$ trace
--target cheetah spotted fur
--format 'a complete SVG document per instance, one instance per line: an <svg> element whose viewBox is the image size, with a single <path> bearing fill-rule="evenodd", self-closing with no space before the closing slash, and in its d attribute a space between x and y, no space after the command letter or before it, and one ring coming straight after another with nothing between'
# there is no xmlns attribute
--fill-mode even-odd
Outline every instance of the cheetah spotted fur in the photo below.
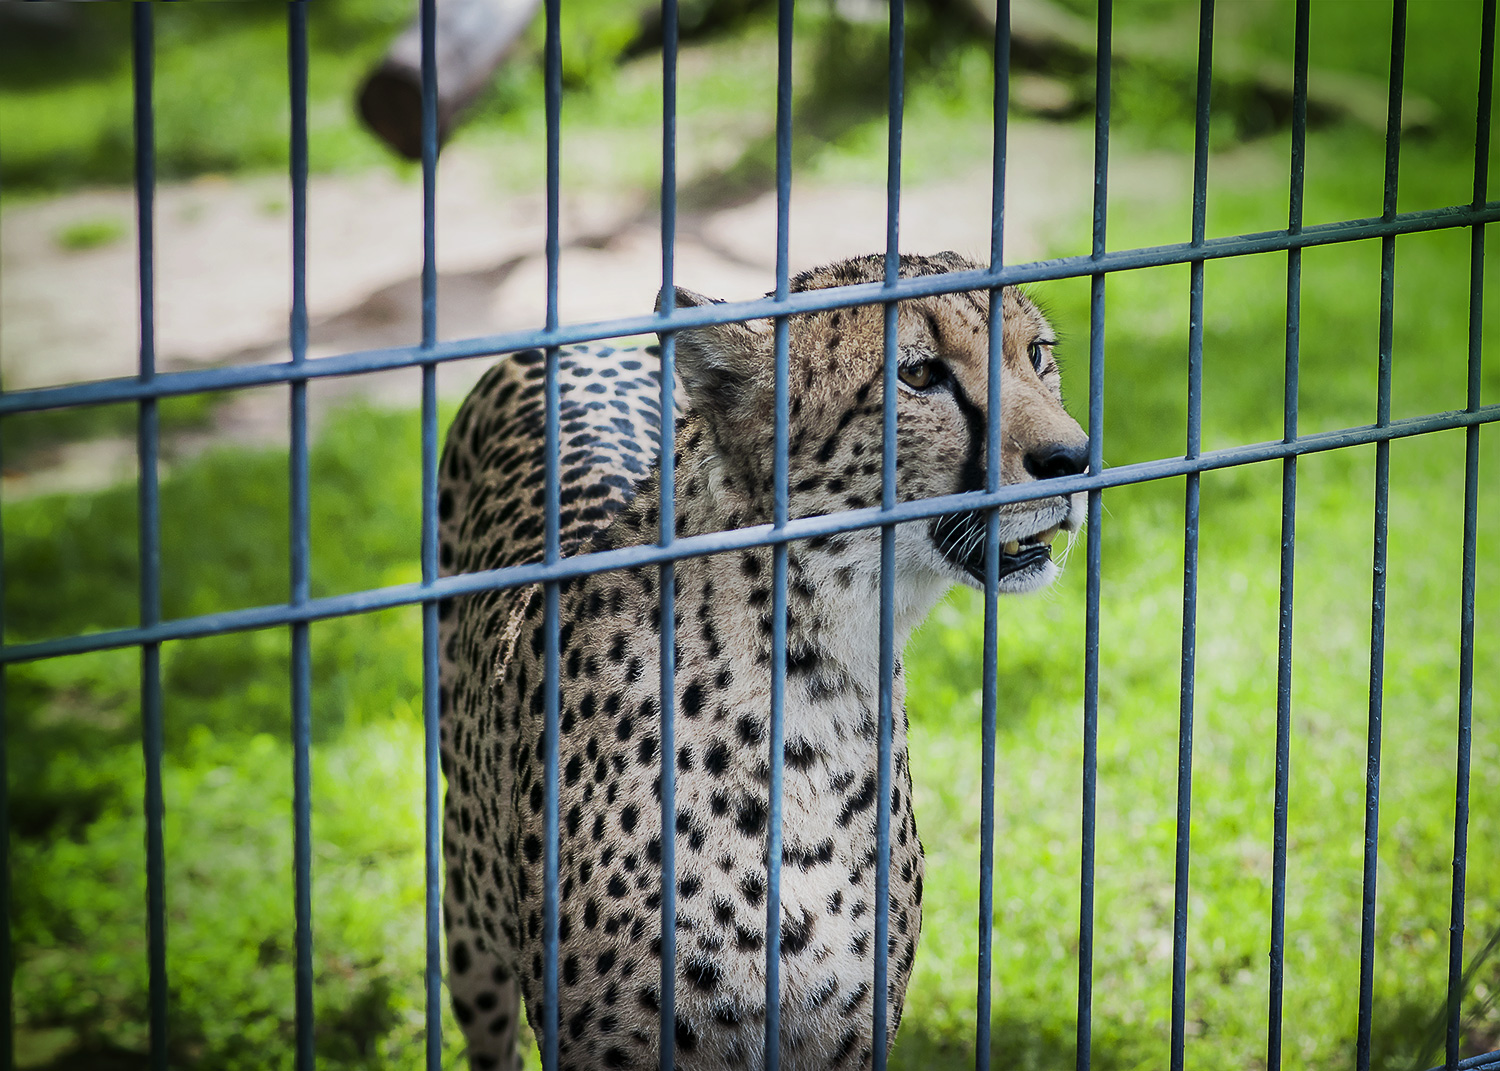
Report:
<svg viewBox="0 0 1500 1071"><path fill-rule="evenodd" d="M569 1069L656 1067L660 962L659 568L651 566L582 577L560 584L559 1065ZM788 1068L863 1068L872 1065L879 645L880 530L867 529L800 541L789 545L781 909L781 1063ZM763 546L676 563L676 1065L684 1070L763 1067L772 551ZM444 910L451 996L474 1069L516 1068L521 999L540 1036L543 968L543 598L537 587L460 597L441 606L442 758L446 781ZM680 536L769 523L773 507L773 325L756 320L677 333L676 522ZM653 543L658 538L659 350L576 346L559 354L562 553ZM441 464L441 566L446 575L537 561L543 556L543 355L515 353L489 371L455 417ZM790 510L793 518L879 504L881 483L883 312L877 305L804 314L790 318ZM897 492L901 501L982 488L985 466L989 292L973 291L900 303ZM1061 405L1052 329L1031 300L1011 287L1002 292L1002 479L1009 484L1084 471L1088 441ZM984 514L968 513L896 528L896 650L953 582L982 586ZM900 659L894 677L888 1013L894 1037L920 933L924 862L913 816ZM1036 590L1056 575L1047 543L1081 522L1080 496L1057 495L1000 508L1002 592ZM881 280L884 259L871 255L801 275L793 291ZM903 278L976 267L948 253L901 259ZM709 300L678 290L679 308Z"/></svg>

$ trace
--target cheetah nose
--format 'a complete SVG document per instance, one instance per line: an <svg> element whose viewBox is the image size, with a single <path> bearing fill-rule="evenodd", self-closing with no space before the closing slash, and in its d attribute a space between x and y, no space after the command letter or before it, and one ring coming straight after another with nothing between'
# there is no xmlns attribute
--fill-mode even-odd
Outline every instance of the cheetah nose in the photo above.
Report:
<svg viewBox="0 0 1500 1071"><path fill-rule="evenodd" d="M1087 471L1089 462L1089 442L1085 439L1080 442L1069 443L1053 442L1043 444L1027 452L1023 460L1025 470L1037 479L1053 478L1080 474Z"/></svg>

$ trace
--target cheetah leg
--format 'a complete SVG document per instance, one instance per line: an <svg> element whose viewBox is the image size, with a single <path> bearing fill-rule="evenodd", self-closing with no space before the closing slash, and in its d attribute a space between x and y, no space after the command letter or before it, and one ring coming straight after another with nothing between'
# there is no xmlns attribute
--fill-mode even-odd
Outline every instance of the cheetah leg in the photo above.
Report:
<svg viewBox="0 0 1500 1071"><path fill-rule="evenodd" d="M521 1065L517 1042L521 1014L519 986L512 967L514 955L506 955L480 927L477 915L468 901L477 888L465 865L466 852L457 825L457 818L450 801L445 817L447 854L447 879L444 892L444 922L447 940L450 996L454 1013L466 1036L468 1060L473 1071L520 1071Z"/></svg>

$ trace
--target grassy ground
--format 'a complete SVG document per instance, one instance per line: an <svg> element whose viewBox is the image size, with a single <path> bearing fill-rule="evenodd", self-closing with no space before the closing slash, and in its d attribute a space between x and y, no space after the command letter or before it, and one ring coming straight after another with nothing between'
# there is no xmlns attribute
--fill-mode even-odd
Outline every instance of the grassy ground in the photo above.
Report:
<svg viewBox="0 0 1500 1071"><path fill-rule="evenodd" d="M7 677L19 1054L25 1065L135 1067L145 1044L144 880L134 651L18 666ZM174 1063L228 1068L289 1067L292 1003L287 636L271 631L165 646L169 955ZM315 965L321 1062L328 1067L412 1067L421 1053L422 898L418 616L403 610L313 625ZM1209 473L1203 479L1187 1053L1190 1067L1263 1067L1271 865L1280 464ZM1105 494L1094 1032L1098 1068L1160 1067L1168 1035L1184 489L1177 479ZM1288 902L1286 1067L1348 1067L1356 1027L1374 449L1366 447L1300 461ZM1374 1057L1391 1071L1435 1063L1429 1032L1446 968L1456 699L1463 434L1449 433L1393 444ZM1078 552L1062 582L1046 596L1002 603L994 1041L999 1067L1071 1067L1075 1032L1084 571ZM918 818L930 859L924 939L894 1062L903 1068L962 1067L972 1063L979 774L979 605L964 591L941 607L908 652ZM285 452L235 450L176 465L163 483L165 613L178 616L283 600L288 584ZM418 437L414 414L354 409L331 420L314 451L313 590L322 595L416 578ZM5 508L5 620L13 641L132 623L135 616L134 488L16 502ZM1105 457L1114 464L1182 453L1188 270L1170 267L1109 278ZM1285 257L1209 264L1205 321L1204 446L1280 438ZM1301 428L1306 432L1370 421L1373 413L1380 249L1370 242L1305 254ZM1464 404L1468 235L1436 233L1399 242L1393 411L1400 417ZM1468 952L1500 925L1500 798L1483 786L1500 757L1500 634L1491 597L1500 562L1500 484L1482 478ZM1440 51L1433 5L1414 8L1412 83L1454 113L1453 127L1407 145L1402 209L1465 201L1470 166L1460 129L1474 75ZM916 173L945 140L986 153L982 62L961 48L910 100ZM1284 139L1249 153L1222 142L1213 164L1211 234L1284 226ZM1379 138L1342 127L1316 133L1310 148L1309 219L1377 214L1382 157ZM1155 148L1165 172L1188 168L1181 113L1126 93L1118 143ZM1188 208L1143 197L1112 202L1112 246L1182 240ZM1066 383L1085 397L1087 283L1039 288L1065 338ZM880 171L877 127L856 111L808 167L842 174ZM1347 33L1357 4L1315 12L1321 48L1355 69L1379 62L1380 36ZM1500 1046L1500 963L1483 964L1466 1005L1470 1048ZM243 32L276 43L268 16L250 11ZM729 44L761 63L764 27ZM1481 472L1500 466L1500 439L1485 434ZM755 147L728 170L760 181ZM1484 401L1500 398L1500 368L1489 362ZM1087 234L1084 219L1057 252L1075 252ZM1156 5L1138 17L1171 20L1176 5ZM1283 48L1285 33L1264 31L1264 48ZM447 1049L457 1060L457 1027L446 1021Z"/></svg>
<svg viewBox="0 0 1500 1071"><path fill-rule="evenodd" d="M286 635L268 632L167 645L168 843L175 1050L223 1066L273 1066L285 1050L291 1012ZM134 725L136 655L122 652L19 667L10 674L16 920L24 1054L41 1060L54 1048L140 1048L143 999L140 768ZM396 611L314 626L315 850L320 1036L330 1066L403 1066L420 1046L420 792L416 615ZM1255 1066L1264 1038L1273 759L1279 465L1204 477L1188 1051L1201 1066ZM1102 634L1096 1039L1101 1067L1154 1067L1167 1034L1181 559L1181 484L1180 480L1108 493ZM1301 462L1287 1011L1289 1067L1341 1067L1355 1027L1373 452L1366 448ZM1394 445L1377 1034L1380 1067L1407 1067L1439 1002L1447 946L1462 444L1452 433ZM1006 606L1001 628L1000 871L997 877L996 1049L1005 1067L1056 1067L1072 1062L1076 940L1083 570L1078 557L1058 590ZM978 604L964 593L942 608L909 653L919 815L931 862L925 938L898 1052L902 1067L963 1066L972 1023L978 781ZM164 484L166 611L171 616L279 600L286 587L284 455L231 452L184 464ZM315 452L314 577L320 594L414 578L417 434L411 414L353 410L331 424ZM20 503L7 510L7 617L18 636L127 624L133 616L133 490ZM1174 452L1187 286L1181 270L1112 281L1107 455L1123 461ZM1280 264L1213 265L1208 302L1206 441L1211 445L1276 437L1279 428ZM1309 428L1368 419L1368 387L1376 273L1367 250L1350 248L1308 257L1302 421ZM1430 315L1415 298L1398 311L1399 412L1444 406L1463 362L1462 320ZM1471 829L1470 925L1481 936L1500 924L1500 809L1480 777ZM1461 290L1464 240L1445 236L1402 242L1401 268L1441 290ZM1483 670L1475 694L1475 770L1500 762L1500 698ZM1081 286L1046 290L1059 324L1085 322ZM1476 654L1480 668L1500 661L1500 633L1482 600ZM1479 544L1482 585L1500 565L1492 524ZM1494 518L1500 495L1482 484L1481 517ZM1081 340L1071 347L1070 382L1081 388ZM1500 464L1489 435L1482 466Z"/></svg>
<svg viewBox="0 0 1500 1071"><path fill-rule="evenodd" d="M0 177L10 198L92 183L126 183L132 179L131 12L114 4L74 8L56 5L39 13L7 14L0 37ZM155 9L155 121L158 173L163 179L284 168L288 154L288 99L285 4L251 0L226 8L191 5ZM359 124L352 106L359 83L416 9L406 0L340 0L338 4L309 5L309 133L311 164L315 170L350 170L392 162L389 152ZM619 51L638 31L633 7L600 0L576 0L563 7L565 81L574 91L611 81ZM476 106L468 137L497 130L540 131L539 23Z"/></svg>

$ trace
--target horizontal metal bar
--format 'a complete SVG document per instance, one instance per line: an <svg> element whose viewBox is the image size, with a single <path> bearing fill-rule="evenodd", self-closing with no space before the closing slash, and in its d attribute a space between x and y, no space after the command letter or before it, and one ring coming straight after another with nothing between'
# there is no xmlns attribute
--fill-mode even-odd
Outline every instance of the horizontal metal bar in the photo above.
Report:
<svg viewBox="0 0 1500 1071"><path fill-rule="evenodd" d="M0 665L338 617L478 593L761 546L772 546L800 540L1060 495L1150 481L1500 421L1500 403L1469 410L1451 411L1395 421L1384 426L1368 425L1309 435L1292 442L1263 442L1204 453L1196 458L1174 457L1108 468L1103 472L1002 486L997 492L971 492L903 502L887 510L874 507L790 520L782 528L767 524L679 538L668 547L650 544L568 557L551 564L537 563L440 578L430 584L409 583L314 599L298 605L277 604L171 620L147 627L113 630L0 647Z"/></svg>
<svg viewBox="0 0 1500 1071"><path fill-rule="evenodd" d="M652 314L443 342L429 348L401 347L358 351L296 363L286 362L160 373L148 381L127 377L0 393L0 415L250 387L364 373L497 354L785 314L810 312L1012 285L1370 239L1500 221L1500 202L1490 201L1479 207L1466 205L1402 214L1389 219L1361 219L1308 227L1297 233L1274 231L1122 251L1077 256L964 272L791 293L783 301L772 297L678 309L669 316Z"/></svg>
<svg viewBox="0 0 1500 1071"><path fill-rule="evenodd" d="M1463 1059L1452 1065L1456 1071L1493 1071L1500 1068L1500 1049L1489 1053ZM1444 1065L1430 1069L1430 1071L1445 1071Z"/></svg>

